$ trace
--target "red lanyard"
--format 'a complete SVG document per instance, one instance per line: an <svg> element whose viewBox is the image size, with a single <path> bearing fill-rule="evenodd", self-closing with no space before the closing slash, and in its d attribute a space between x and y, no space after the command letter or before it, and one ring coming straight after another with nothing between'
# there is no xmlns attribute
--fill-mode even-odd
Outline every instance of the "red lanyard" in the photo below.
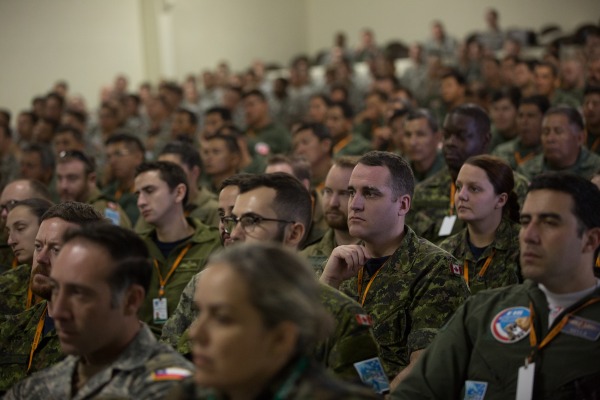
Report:
<svg viewBox="0 0 600 400"><path fill-rule="evenodd" d="M158 261L154 258L154 264L158 274L159 280L159 284L160 284L158 293L160 297L163 297L165 293L164 289L168 281L181 262L186 253L188 252L192 245L190 242L180 253L175 261L171 267L165 278L163 278L159 268Z"/></svg>

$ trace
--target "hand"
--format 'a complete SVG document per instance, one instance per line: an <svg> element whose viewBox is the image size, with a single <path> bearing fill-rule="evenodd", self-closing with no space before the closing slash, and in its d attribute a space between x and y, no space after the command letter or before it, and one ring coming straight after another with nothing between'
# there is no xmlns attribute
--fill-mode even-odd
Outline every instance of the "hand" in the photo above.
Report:
<svg viewBox="0 0 600 400"><path fill-rule="evenodd" d="M325 283L333 287L338 288L343 281L351 278L357 275L359 270L371 257L368 251L365 247L358 245L343 245L335 248L331 254L328 260L324 270L320 278L321 282Z"/></svg>

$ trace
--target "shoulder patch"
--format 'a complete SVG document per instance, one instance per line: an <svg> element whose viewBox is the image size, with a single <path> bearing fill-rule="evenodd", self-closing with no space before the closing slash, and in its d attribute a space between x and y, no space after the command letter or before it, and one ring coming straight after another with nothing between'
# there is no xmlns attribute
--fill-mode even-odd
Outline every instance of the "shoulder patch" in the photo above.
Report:
<svg viewBox="0 0 600 400"><path fill-rule="evenodd" d="M108 201L107 203L107 207L113 209L113 210L117 210L118 209L118 205L114 202Z"/></svg>
<svg viewBox="0 0 600 400"><path fill-rule="evenodd" d="M529 335L531 326L530 317L530 310L526 307L519 306L505 309L496 314L490 325L491 332L494 338L501 343L510 344L517 342L521 340Z"/></svg>
<svg viewBox="0 0 600 400"><path fill-rule="evenodd" d="M255 146L255 152L260 155L262 156L266 156L270 154L270 147L267 143L263 142L257 142Z"/></svg>
<svg viewBox="0 0 600 400"><path fill-rule="evenodd" d="M450 265L451 271L454 275L461 276L462 276L462 269L460 265L459 264L451 263Z"/></svg>
<svg viewBox="0 0 600 400"><path fill-rule="evenodd" d="M365 314L356 314L355 317L356 320L359 325L370 326L372 326L372 319L369 315Z"/></svg>
<svg viewBox="0 0 600 400"><path fill-rule="evenodd" d="M167 368L156 370L151 374L151 380L155 382L160 381L177 381L182 380L192 375L192 372L188 369L176 367Z"/></svg>

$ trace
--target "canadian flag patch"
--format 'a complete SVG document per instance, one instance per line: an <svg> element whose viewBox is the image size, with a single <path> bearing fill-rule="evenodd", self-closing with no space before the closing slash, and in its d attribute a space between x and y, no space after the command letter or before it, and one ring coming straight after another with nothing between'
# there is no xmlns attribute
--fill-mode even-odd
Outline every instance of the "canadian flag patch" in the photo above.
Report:
<svg viewBox="0 0 600 400"><path fill-rule="evenodd" d="M453 274L460 276L462 275L462 273L460 265L456 264L451 264L451 269Z"/></svg>
<svg viewBox="0 0 600 400"><path fill-rule="evenodd" d="M372 319L369 315L365 314L356 314L355 316L356 320L359 325L370 326L372 325Z"/></svg>

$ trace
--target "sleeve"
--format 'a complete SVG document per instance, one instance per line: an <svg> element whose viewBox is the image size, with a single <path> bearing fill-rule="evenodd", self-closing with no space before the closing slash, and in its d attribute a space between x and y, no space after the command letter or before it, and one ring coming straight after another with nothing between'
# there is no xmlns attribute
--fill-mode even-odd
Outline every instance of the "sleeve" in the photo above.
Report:
<svg viewBox="0 0 600 400"><path fill-rule="evenodd" d="M196 274L187 284L182 293L177 307L171 316L163 326L160 341L169 345L176 349L184 332L190 327L196 316L196 311L193 302L198 274Z"/></svg>

